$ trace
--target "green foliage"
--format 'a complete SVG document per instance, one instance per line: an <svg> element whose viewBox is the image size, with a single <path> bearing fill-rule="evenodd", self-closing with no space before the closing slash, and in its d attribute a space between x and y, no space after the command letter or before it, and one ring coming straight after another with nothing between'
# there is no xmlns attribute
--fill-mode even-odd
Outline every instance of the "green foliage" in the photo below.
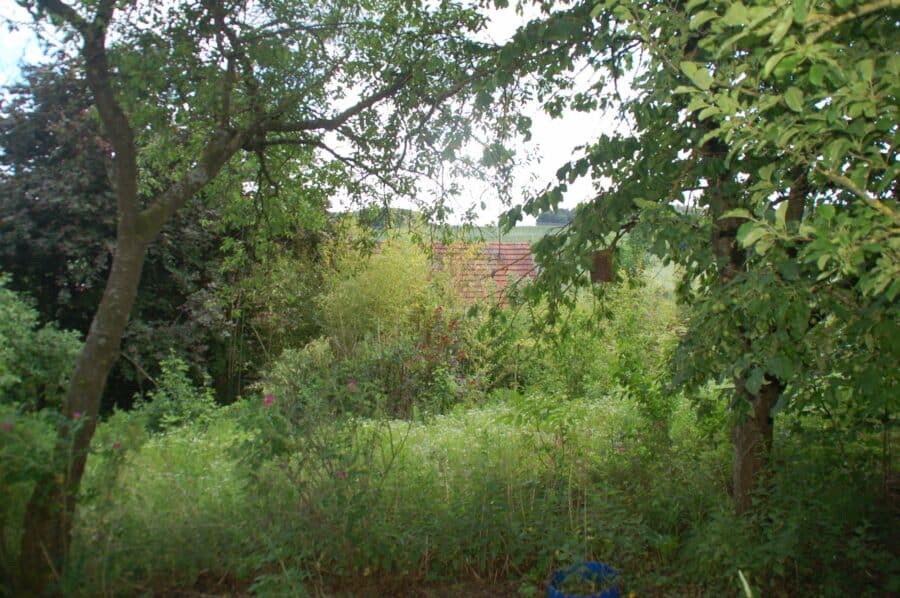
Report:
<svg viewBox="0 0 900 598"><path fill-rule="evenodd" d="M334 342L337 353L343 357L350 356L363 339L373 338L386 345L404 335L415 334L421 329L425 315L434 298L429 292L431 267L424 252L404 240L385 241L368 260L357 264L347 262L327 284L328 288L320 300L323 331Z"/></svg>
<svg viewBox="0 0 900 598"><path fill-rule="evenodd" d="M679 5L611 0L566 4L521 28L503 53L509 77L537 76L533 88L551 117L568 110L614 112L629 125L601 135L578 156L558 170L556 183L506 214L502 220L507 229L520 220L556 209L575 180L589 177L598 192L579 207L570 226L534 244L540 275L528 295L535 305L546 300L550 322L565 316L588 281L585 274L593 252L614 246L625 235L637 235L663 263L677 265L679 298L693 309L676 360L678 384L691 391L717 381L723 399L736 408L736 425L743 427L756 398L767 401L753 416L763 421L778 413L837 418L849 441L859 435L896 429L898 406L898 241L900 234L897 197L898 27L895 2L838 1L756 2L749 5L731 0L698 0ZM734 479L742 487L762 479L744 449L735 458L750 475ZM587 90L573 81L584 63L594 70ZM747 508L745 489L735 488L736 508Z"/></svg>
<svg viewBox="0 0 900 598"><path fill-rule="evenodd" d="M60 409L69 377L82 344L77 334L69 331L61 331L51 324L40 327L35 309L6 286L9 280L8 276L0 276L0 403L12 405L21 410L38 410L48 407Z"/></svg>
<svg viewBox="0 0 900 598"><path fill-rule="evenodd" d="M110 148L91 105L91 96L84 79L72 67L41 67L24 68L25 82L9 87L0 128L0 163L4 167L0 175L0 268L12 275L9 288L32 295L41 322L57 322L60 327L86 334L101 297L111 261L111 246L116 232L115 199L107 171ZM196 200L160 234L149 252L143 269L139 297L126 332L123 349L127 358L119 361L107 388L104 406L129 406L134 392L141 391L169 350L176 347L190 362L195 371L202 369L201 361L213 361L220 348L222 324L216 299L209 289L217 279L221 258L216 250L220 240L212 227L221 209Z"/></svg>
<svg viewBox="0 0 900 598"><path fill-rule="evenodd" d="M146 417L146 424L149 430L155 432L168 430L188 425L202 429L215 413L216 405L212 389L205 385L201 388L196 387L188 375L188 364L173 352L160 363L161 373L154 388L147 393L145 402L141 403L138 408Z"/></svg>
<svg viewBox="0 0 900 598"><path fill-rule="evenodd" d="M390 583L412 587L477 577L514 578L527 587L539 588L551 570L588 558L612 562L622 573L628 590L641 594L678 593L729 594L738 590L736 571L741 569L757 593L806 594L848 591L870 596L897 583L897 571L888 549L896 528L887 504L877 500L878 480L856 475L854 465L877 454L877 445L858 444L843 450L812 426L802 434L779 437L781 460L767 493L772 510L750 519L730 514L727 491L730 448L722 428L726 415L721 411L711 433L698 426L692 402L674 398L665 443L655 443L643 409L624 394L564 401L554 396L508 394L489 405L465 409L419 422L328 419L314 413L301 425L288 421L285 399L247 401L224 409L203 433L185 426L120 453L113 503L101 503L99 493L90 495L76 532L82 588L126 593L137 586L161 592L194 584L211 570L220 578L245 579L260 591L295 593L341 590L358 593ZM281 440L291 444L247 462L247 442L265 449ZM114 458L103 447L90 476L99 476L103 461Z"/></svg>
<svg viewBox="0 0 900 598"><path fill-rule="evenodd" d="M20 406L0 401L0 576L4 580L12 580L18 565L18 547L23 529L22 520L26 504L36 480L52 471L54 464L54 441L57 415L48 409L35 413L22 411ZM3 590L10 590L0 583L0 594L6 595Z"/></svg>
<svg viewBox="0 0 900 598"><path fill-rule="evenodd" d="M847 591L873 596L899 579L889 548L897 531L875 470L882 466L884 437L862 430L850 444L840 424L812 416L789 416L777 438L779 459L768 484L758 494L771 508L740 519L729 513L729 415L716 386L703 386L691 397L666 393L671 353L680 329L679 314L662 288L634 282L607 286L604 306L616 316L591 326L594 297L585 297L553 343L529 336L526 321L513 325L507 345L524 344L517 390L495 387L489 399L473 406L455 395L460 374L488 375L469 361L489 362L484 345L507 342L497 336L476 340L470 323L435 308L415 336L361 340L351 358L341 359L327 337L285 351L266 371L263 394L206 412L188 411L195 406L211 407L208 391L190 385L182 360L166 359L154 400L141 409L116 413L99 424L81 498L72 562L63 582L72 593L128 594L140 590L164 594L191 587L222 593L241 588L274 595L396 593L398 588L437 587L470 579L515 580L522 592L540 592L550 571L587 559L611 562L623 575L625 590L643 594L728 594L737 591L739 569L756 593L824 594ZM418 417L391 420L390 393L399 371L415 382ZM24 454L23 441L51 449L52 427L48 419L42 436L8 437L10 450ZM407 338L415 338L416 363L392 370ZM18 415L3 414L18 435L26 430ZM147 432L153 417L167 430L163 435ZM483 335L497 331L498 320L486 320ZM458 346L467 351L464 363L453 362ZM18 528L5 531L12 545ZM28 470L17 460L9 471Z"/></svg>
<svg viewBox="0 0 900 598"><path fill-rule="evenodd" d="M691 533L681 563L692 576L715 575L724 568L742 568L760 595L768 593L765 588L816 585L824 595L838 595L839 588L857 586L859 595L876 596L886 591L894 592L900 583L900 572L885 534L895 534L896 527L889 502L876 480L866 473L866 461L876 457L879 449L869 441L844 444L841 431L823 431L819 422L796 429L779 439L779 457L773 469L773 477L757 498L766 500L767 509L750 518L739 518L728 512L715 512Z"/></svg>
<svg viewBox="0 0 900 598"><path fill-rule="evenodd" d="M479 390L477 367L469 355L474 324L453 307L459 302L432 272L425 252L406 241L393 240L382 244L371 257L362 252L341 252L332 263L333 270L323 270L327 290L317 299L323 336L299 348L286 348L266 369L256 389L282 397L302 410L320 408L332 415L350 413L372 415L379 413L407 417L418 411L441 412ZM333 244L323 248L324 261L336 250Z"/></svg>
<svg viewBox="0 0 900 598"><path fill-rule="evenodd" d="M547 212L543 212L537 216L537 225L568 225L575 216L575 209L556 208L555 210Z"/></svg>

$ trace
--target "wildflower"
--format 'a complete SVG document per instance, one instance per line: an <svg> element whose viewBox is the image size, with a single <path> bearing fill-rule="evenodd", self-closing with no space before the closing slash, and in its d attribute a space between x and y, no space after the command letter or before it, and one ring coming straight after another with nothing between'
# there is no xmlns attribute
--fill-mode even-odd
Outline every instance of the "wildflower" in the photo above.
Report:
<svg viewBox="0 0 900 598"><path fill-rule="evenodd" d="M458 324L458 319L453 319L450 323L448 327L449 331L454 331Z"/></svg>
<svg viewBox="0 0 900 598"><path fill-rule="evenodd" d="M458 361L462 361L466 359L466 353L464 349L460 349L457 354L457 357L456 355Z"/></svg>
<svg viewBox="0 0 900 598"><path fill-rule="evenodd" d="M349 379L347 386L349 390L349 391L354 393L357 392L358 388L358 384L356 380L355 379L351 379L350 381Z"/></svg>
<svg viewBox="0 0 900 598"><path fill-rule="evenodd" d="M1 425L0 423L0 429L1 429L5 432L9 432L13 430L13 423L8 421L4 421Z"/></svg>
<svg viewBox="0 0 900 598"><path fill-rule="evenodd" d="M347 476L346 472L342 469L337 471L335 475L339 479L345 479Z"/></svg>
<svg viewBox="0 0 900 598"><path fill-rule="evenodd" d="M122 449L122 445L121 442L117 441L114 444L113 442L112 448L115 450L120 450Z"/></svg>
<svg viewBox="0 0 900 598"><path fill-rule="evenodd" d="M82 417L82 413L78 411L76 411L72 413L72 418L76 420L80 419Z"/></svg>
<svg viewBox="0 0 900 598"><path fill-rule="evenodd" d="M274 394L269 393L271 394L266 395L263 402L265 408L269 407L274 403L275 399Z"/></svg>

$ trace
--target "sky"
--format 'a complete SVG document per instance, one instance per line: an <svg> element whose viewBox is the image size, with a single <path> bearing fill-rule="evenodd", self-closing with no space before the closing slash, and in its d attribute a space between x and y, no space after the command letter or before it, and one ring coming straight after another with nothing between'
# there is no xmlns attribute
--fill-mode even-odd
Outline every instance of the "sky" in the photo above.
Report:
<svg viewBox="0 0 900 598"><path fill-rule="evenodd" d="M9 18L15 22L26 24L30 23L31 19L27 12L11 0L0 0L0 27L2 27L2 42L0 42L0 87L5 87L19 79L20 64L37 62L44 58L44 54L38 44L33 32L26 26L20 27L14 30L7 29L6 22Z"/></svg>
<svg viewBox="0 0 900 598"><path fill-rule="evenodd" d="M532 156L529 164L516 170L514 174L513 197L524 199L528 192L542 189L554 180L557 169L571 158L576 147L597 138L603 132L609 132L615 128L615 123L599 114L569 113L558 119L550 119L536 103L525 107L523 112L532 118L532 140L516 148L519 154ZM20 64L41 61L45 56L34 34L27 25L30 21L29 14L11 0L0 0L0 27L7 18L26 25L4 33L0 47L0 87L4 87L19 79ZM486 209L478 213L477 224L495 223L500 215L507 207L501 204L495 191L479 181L473 181L465 185L460 199L450 206L460 215L473 203L485 202ZM517 15L512 8L491 11L488 25L482 35L485 40L499 43L509 39L518 27L539 14L531 7L522 15ZM570 208L592 196L592 186L586 178L572 185L561 206ZM526 217L522 224L533 224L534 218Z"/></svg>

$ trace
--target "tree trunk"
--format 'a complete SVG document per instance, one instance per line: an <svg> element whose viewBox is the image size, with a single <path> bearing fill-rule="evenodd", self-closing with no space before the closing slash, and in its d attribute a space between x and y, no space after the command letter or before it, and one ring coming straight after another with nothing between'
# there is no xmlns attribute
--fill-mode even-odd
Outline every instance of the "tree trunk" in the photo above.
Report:
<svg viewBox="0 0 900 598"><path fill-rule="evenodd" d="M773 421L771 411L782 391L781 384L769 381L763 385L757 396L741 399L750 401L752 408L751 412L745 420L736 424L733 430L734 460L733 469L733 496L735 511L739 516L748 511L752 505L752 493L757 487L768 464L773 438ZM746 391L738 391L745 395Z"/></svg>
<svg viewBox="0 0 900 598"><path fill-rule="evenodd" d="M126 226L120 221L115 254L103 296L78 359L68 387L62 421L59 427L53 465L48 474L38 481L26 509L20 559L21 591L28 595L41 595L59 592L53 585L64 572L70 539L76 498L84 471L91 439L95 431L101 398L108 375L118 355L120 343L138 290L146 245L134 231L123 230Z"/></svg>

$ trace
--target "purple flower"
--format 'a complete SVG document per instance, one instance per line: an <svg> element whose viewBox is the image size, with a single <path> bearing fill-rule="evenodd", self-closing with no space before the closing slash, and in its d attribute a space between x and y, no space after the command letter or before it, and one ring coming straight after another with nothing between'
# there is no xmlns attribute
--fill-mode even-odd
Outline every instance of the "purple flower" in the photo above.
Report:
<svg viewBox="0 0 900 598"><path fill-rule="evenodd" d="M117 441L111 447L115 450L120 450L122 449L122 445L121 442Z"/></svg>
<svg viewBox="0 0 900 598"><path fill-rule="evenodd" d="M82 417L82 413L78 411L76 411L72 413L72 418L76 420L80 419Z"/></svg>
<svg viewBox="0 0 900 598"><path fill-rule="evenodd" d="M268 408L274 403L275 399L274 394L269 393L271 394L266 395L263 402L265 408Z"/></svg>
<svg viewBox="0 0 900 598"><path fill-rule="evenodd" d="M351 379L350 381L349 379L347 386L350 391L355 393L358 389L358 383L355 379Z"/></svg>
<svg viewBox="0 0 900 598"><path fill-rule="evenodd" d="M1 429L5 432L9 432L13 430L13 423L8 421L4 421L1 425L0 423L0 429Z"/></svg>
<svg viewBox="0 0 900 598"><path fill-rule="evenodd" d="M347 477L347 473L342 469L337 471L335 475L339 479L344 479Z"/></svg>

